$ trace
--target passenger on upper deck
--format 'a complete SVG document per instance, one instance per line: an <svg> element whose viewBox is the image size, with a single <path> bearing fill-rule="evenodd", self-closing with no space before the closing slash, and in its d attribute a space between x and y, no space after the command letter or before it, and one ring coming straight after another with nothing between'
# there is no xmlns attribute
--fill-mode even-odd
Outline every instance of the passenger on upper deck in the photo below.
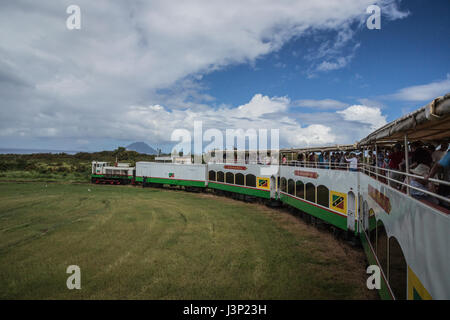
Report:
<svg viewBox="0 0 450 320"><path fill-rule="evenodd" d="M435 204L439 204L438 199L418 190L410 188L410 195L415 198L419 200L425 200ZM426 179L415 178L411 177L410 180L410 186L428 191L432 191L427 187L427 183ZM411 173L420 176L424 176L429 175L430 169L427 165L423 164L419 164L415 169L410 170ZM406 189L406 186L403 186L403 189ZM405 178L405 183L407 182Z"/></svg>
<svg viewBox="0 0 450 320"><path fill-rule="evenodd" d="M441 150L445 150L445 154L441 158L441 159L434 164L430 172L424 175L424 181L428 181L431 178L435 176L438 171L442 171L441 179L445 181L450 181L450 153L446 150L448 147L448 143L441 143ZM438 194L445 197L450 198L450 186L442 184L438 184L438 191L437 189ZM450 202L441 201L441 205L447 208L450 208Z"/></svg>
<svg viewBox="0 0 450 320"><path fill-rule="evenodd" d="M349 160L346 156L345 159L345 160L351 164L349 166L350 170L351 171L357 171L358 165L358 160L355 154L355 153L351 152Z"/></svg>
<svg viewBox="0 0 450 320"><path fill-rule="evenodd" d="M402 148L401 144L397 143L394 147L394 151L389 155L389 165L388 163L389 169L390 169L398 171L401 169L400 166L404 160L405 156L404 157L404 152L401 152ZM390 172L390 178L395 180L400 181L402 180L402 176L400 173L394 172ZM391 181L391 183L393 187L398 189L399 185L398 184Z"/></svg>
<svg viewBox="0 0 450 320"><path fill-rule="evenodd" d="M447 151L449 144L448 142L443 142L445 143L441 143L440 148L432 153L432 159L433 163L436 163L440 161L445 155Z"/></svg>

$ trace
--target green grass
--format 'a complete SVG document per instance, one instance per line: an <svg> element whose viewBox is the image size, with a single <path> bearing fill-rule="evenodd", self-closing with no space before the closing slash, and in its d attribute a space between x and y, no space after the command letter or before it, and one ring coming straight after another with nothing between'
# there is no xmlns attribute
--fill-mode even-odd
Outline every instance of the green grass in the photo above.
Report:
<svg viewBox="0 0 450 320"><path fill-rule="evenodd" d="M273 210L261 205L249 204L207 194L195 194L169 190L118 186L105 186L85 184L0 183L0 299L7 299L360 299L375 298L375 294L366 290L363 252L336 241L330 234L316 230L286 213ZM74 264L81 267L81 290L68 290L66 286L66 267Z"/></svg>
<svg viewBox="0 0 450 320"><path fill-rule="evenodd" d="M33 181L42 182L83 182L85 183L90 181L90 174L74 172L63 172L43 173L36 171L15 170L11 171L0 171L0 181L29 182Z"/></svg>

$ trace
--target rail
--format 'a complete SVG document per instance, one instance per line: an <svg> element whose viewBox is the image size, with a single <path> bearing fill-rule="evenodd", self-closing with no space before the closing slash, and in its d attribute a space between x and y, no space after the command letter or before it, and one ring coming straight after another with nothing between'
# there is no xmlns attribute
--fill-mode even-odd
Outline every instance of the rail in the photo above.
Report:
<svg viewBox="0 0 450 320"><path fill-rule="evenodd" d="M428 190L416 187L410 183L412 179L423 179L425 177L414 174L386 168L378 167L364 163L357 163L357 169L351 170L352 165L348 163L325 162L327 161L320 162L302 161L288 161L285 163L279 164L281 165L310 168L337 170L358 171L372 177L381 182L386 181L388 186L392 187L401 191L406 191L407 196L411 196L410 191L414 190L450 204L450 198L438 194ZM428 179L428 181L436 185L441 185L450 186L450 182L433 178ZM393 174L397 174L397 178L393 178ZM401 186L399 188L395 186Z"/></svg>

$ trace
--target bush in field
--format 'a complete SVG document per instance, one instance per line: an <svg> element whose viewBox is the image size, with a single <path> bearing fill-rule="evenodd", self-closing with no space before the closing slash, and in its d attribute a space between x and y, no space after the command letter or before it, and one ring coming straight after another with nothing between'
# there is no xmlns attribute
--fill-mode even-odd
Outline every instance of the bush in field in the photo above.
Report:
<svg viewBox="0 0 450 320"><path fill-rule="evenodd" d="M38 172L42 174L46 174L50 172L49 171L48 168L44 167L40 167L38 171Z"/></svg>
<svg viewBox="0 0 450 320"><path fill-rule="evenodd" d="M59 172L61 172L66 173L70 171L70 169L66 167L62 166L58 166L60 167L55 168L56 170L54 171Z"/></svg>
<svg viewBox="0 0 450 320"><path fill-rule="evenodd" d="M25 170L25 167L26 169L28 163L25 159L19 158L16 162L16 169L21 170Z"/></svg>
<svg viewBox="0 0 450 320"><path fill-rule="evenodd" d="M26 171L33 171L37 170L38 167L37 166L35 163L28 163L26 167L25 168Z"/></svg>
<svg viewBox="0 0 450 320"><path fill-rule="evenodd" d="M90 166L88 166L80 163L75 166L74 171L80 173L85 173L90 171Z"/></svg>
<svg viewBox="0 0 450 320"><path fill-rule="evenodd" d="M6 171L10 169L10 165L9 167L8 163L2 161L1 163L0 161L0 171Z"/></svg>

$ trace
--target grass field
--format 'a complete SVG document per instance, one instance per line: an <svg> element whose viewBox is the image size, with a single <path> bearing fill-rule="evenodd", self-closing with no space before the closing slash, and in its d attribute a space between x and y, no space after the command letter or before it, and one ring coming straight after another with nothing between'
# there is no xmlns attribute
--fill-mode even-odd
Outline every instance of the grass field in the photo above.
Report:
<svg viewBox="0 0 450 320"><path fill-rule="evenodd" d="M283 211L270 209L262 205L245 203L208 194L196 194L170 190L119 186L105 186L85 184L37 183L2 183L0 185L0 299L374 299L377 295L366 288L365 260L362 252L338 241L325 231L320 231ZM70 265L78 265L81 269L81 290L68 290L66 268Z"/></svg>

